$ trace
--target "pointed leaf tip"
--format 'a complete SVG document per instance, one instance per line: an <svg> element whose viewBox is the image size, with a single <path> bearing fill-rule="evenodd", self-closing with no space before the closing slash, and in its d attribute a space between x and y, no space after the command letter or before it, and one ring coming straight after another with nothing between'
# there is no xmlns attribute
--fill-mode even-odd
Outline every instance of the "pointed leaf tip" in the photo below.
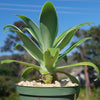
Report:
<svg viewBox="0 0 100 100"><path fill-rule="evenodd" d="M15 60L3 60L2 59L1 64L7 63L10 63L14 61Z"/></svg>
<svg viewBox="0 0 100 100"><path fill-rule="evenodd" d="M21 44L16 44L15 47L15 49L19 49L21 46Z"/></svg>
<svg viewBox="0 0 100 100"><path fill-rule="evenodd" d="M64 49L69 43L76 32L79 28L85 25L91 25L93 23L89 22L85 22L87 23L82 23L75 26L69 29L68 29L61 34L57 37L55 42L54 47L60 48L60 50ZM67 40L67 41L66 42L66 40Z"/></svg>

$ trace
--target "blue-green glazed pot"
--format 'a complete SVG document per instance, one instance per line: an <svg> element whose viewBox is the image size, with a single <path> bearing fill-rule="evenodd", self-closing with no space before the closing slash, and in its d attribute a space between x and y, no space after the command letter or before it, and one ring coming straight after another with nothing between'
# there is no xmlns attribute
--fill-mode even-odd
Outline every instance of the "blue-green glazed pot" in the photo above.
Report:
<svg viewBox="0 0 100 100"><path fill-rule="evenodd" d="M76 100L76 95L78 88L78 86L70 87L34 87L22 86L18 86L17 84L17 91L19 94L19 100Z"/></svg>

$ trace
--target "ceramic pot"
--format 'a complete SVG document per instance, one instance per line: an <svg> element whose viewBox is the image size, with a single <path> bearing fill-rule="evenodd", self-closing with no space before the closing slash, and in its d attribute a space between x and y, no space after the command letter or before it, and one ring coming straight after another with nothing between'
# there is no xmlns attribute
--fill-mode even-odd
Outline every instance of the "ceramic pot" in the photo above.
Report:
<svg viewBox="0 0 100 100"><path fill-rule="evenodd" d="M70 87L34 87L22 86L18 86L17 84L17 91L19 94L19 99L22 100L76 100L76 95L78 88L78 86Z"/></svg>

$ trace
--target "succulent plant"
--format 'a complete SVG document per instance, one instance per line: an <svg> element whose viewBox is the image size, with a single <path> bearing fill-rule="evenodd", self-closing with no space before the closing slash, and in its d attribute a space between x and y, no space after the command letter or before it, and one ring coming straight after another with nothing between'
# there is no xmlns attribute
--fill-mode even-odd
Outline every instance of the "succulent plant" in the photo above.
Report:
<svg viewBox="0 0 100 100"><path fill-rule="evenodd" d="M15 62L29 66L23 71L22 76L25 77L31 72L35 69L39 70L39 71L41 74L43 82L47 84L54 82L57 78L56 77L56 73L63 73L67 75L71 80L74 83L78 83L77 79L73 76L68 73L60 71L62 69L69 67L79 66L83 65L87 65L91 66L95 68L99 76L99 71L96 65L90 62L82 62L74 64L63 66L57 67L58 63L62 60L65 55L66 55L71 51L77 46L83 42L89 39L91 39L91 37L87 37L80 40L75 43L62 53L60 54L59 52L67 46L71 40L77 30L84 25L88 25L92 24L88 22L87 23L83 23L75 26L69 29L68 29L58 36L57 37L58 29L58 20L57 16L56 11L53 5L50 1L49 1L44 4L44 5L41 12L39 22L39 27L30 19L28 17L21 15L16 15L24 21L28 27L29 28L23 28L25 29L21 30L17 27L13 25L6 25L4 28L4 29L7 28L12 31L16 32L22 41L24 45L18 44L14 47L18 49L21 46L35 59L37 60L40 65L40 66L32 64L25 62L18 61L14 60L5 60L1 61L2 65L4 63L10 63ZM35 38L38 43L38 45L29 38L24 32L25 30L29 31L30 34ZM13 28L8 28L11 27Z"/></svg>

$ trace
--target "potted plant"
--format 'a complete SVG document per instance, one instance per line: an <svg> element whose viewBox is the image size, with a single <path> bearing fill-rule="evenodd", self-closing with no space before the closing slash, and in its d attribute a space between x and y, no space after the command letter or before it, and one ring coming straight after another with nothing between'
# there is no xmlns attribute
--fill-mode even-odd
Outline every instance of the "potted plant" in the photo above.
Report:
<svg viewBox="0 0 100 100"><path fill-rule="evenodd" d="M44 5L41 12L39 22L39 27L30 19L28 17L21 15L15 15L21 18L26 24L29 27L22 30L21 30L17 27L13 25L7 25L3 28L11 27L14 29L9 28L9 30L16 32L22 41L24 45L18 44L15 46L17 49L21 46L26 49L27 52L34 58L39 62L40 66L32 64L25 62L18 61L14 60L5 60L1 61L2 65L4 63L10 63L15 62L29 66L23 71L22 76L23 77L25 77L31 72L35 69L39 70L39 71L41 74L41 80L46 84L51 84L55 82L57 80L56 73L63 73L67 75L73 83L77 83L77 85L76 86L64 87L39 87L25 86L21 86L17 85L17 91L19 92L20 96L20 100L66 100L74 100L74 98L77 98L79 94L79 83L77 79L73 76L68 73L60 71L62 69L69 67L71 67L83 65L88 65L94 67L99 75L99 71L97 67L97 66L90 62L82 62L74 64L58 67L57 66L61 59L77 46L83 42L89 39L91 39L91 37L87 37L82 39L78 41L61 54L59 54L60 51L67 46L75 33L81 26L85 25L89 25L92 23L83 23L75 26L65 31L57 37L58 29L58 20L57 16L56 11L53 5L50 1L49 1L44 4ZM38 45L31 40L24 32L25 30L29 31L31 35L35 38L38 43Z"/></svg>

